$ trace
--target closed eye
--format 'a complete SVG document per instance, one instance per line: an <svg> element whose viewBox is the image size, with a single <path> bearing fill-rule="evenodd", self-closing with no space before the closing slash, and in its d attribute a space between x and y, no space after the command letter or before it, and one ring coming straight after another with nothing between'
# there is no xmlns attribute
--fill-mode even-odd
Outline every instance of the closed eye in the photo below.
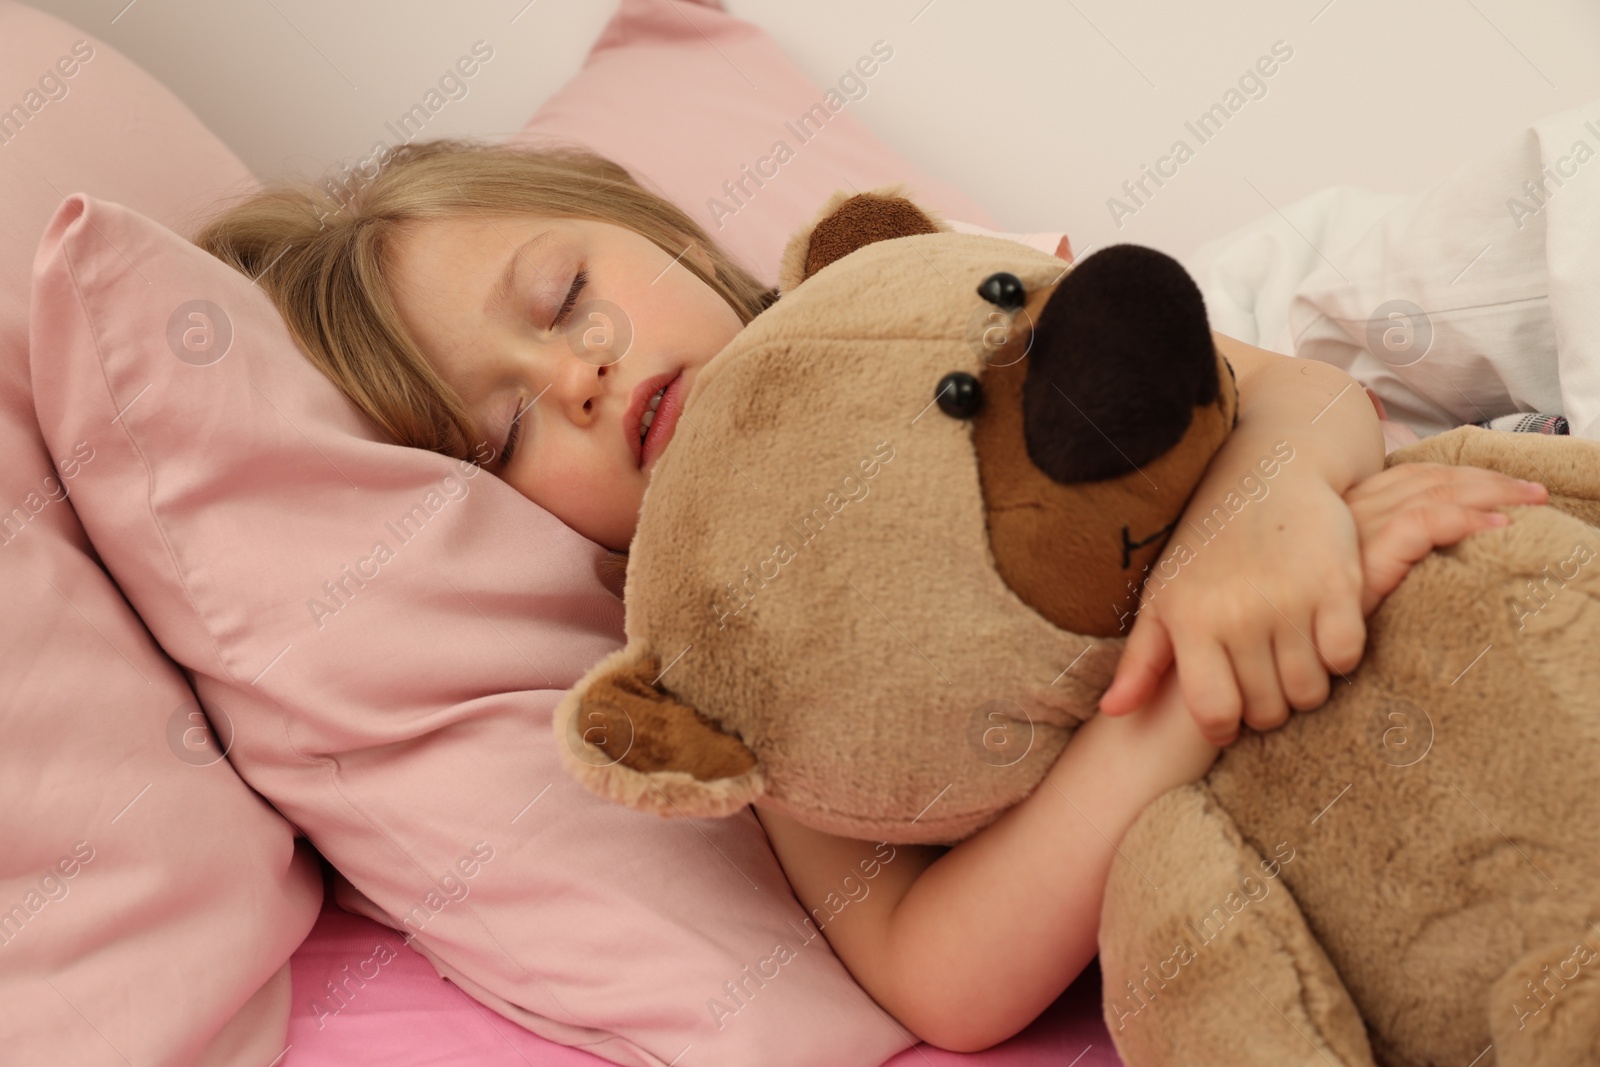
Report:
<svg viewBox="0 0 1600 1067"><path fill-rule="evenodd" d="M531 400L525 405L519 406L510 424L500 455L498 463L502 470L509 463L519 436L521 419L526 410L533 405Z"/></svg>
<svg viewBox="0 0 1600 1067"><path fill-rule="evenodd" d="M565 324L588 281L587 268L578 270L560 309L552 321L551 330L557 330ZM522 416L537 398L537 396L526 404L519 406L509 425L508 431L499 456L498 465L503 469L511 461L519 436Z"/></svg>
<svg viewBox="0 0 1600 1067"><path fill-rule="evenodd" d="M558 329L563 326L574 307L579 296L587 284L588 279L586 269L580 269L576 274L568 293L560 309L552 322L551 330Z"/></svg>
<svg viewBox="0 0 1600 1067"><path fill-rule="evenodd" d="M548 384L541 391L525 403L520 402L513 416L502 448L499 455L498 466L503 470L505 466L510 460L519 437L521 420L524 414L552 387Z"/></svg>

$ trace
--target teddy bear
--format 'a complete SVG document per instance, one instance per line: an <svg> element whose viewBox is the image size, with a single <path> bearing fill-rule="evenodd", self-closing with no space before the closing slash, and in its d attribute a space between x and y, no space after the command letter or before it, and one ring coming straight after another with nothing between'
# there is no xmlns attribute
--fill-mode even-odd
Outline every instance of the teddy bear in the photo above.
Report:
<svg viewBox="0 0 1600 1067"><path fill-rule="evenodd" d="M999 237L958 233L895 186L834 196L785 248L778 298L702 370L646 493L625 576L626 644L594 666L556 707L553 724L565 765L595 794L662 816L724 816L757 799L823 832L898 843L954 844L1031 792L1109 683L1140 595L1194 487L1237 420L1238 391L1195 284L1176 260L1139 245L1112 245L1071 264ZM1370 620L1365 658L1321 707L1263 735L1246 729L1201 782L1168 792L1147 808L1123 840L1106 889L1100 937L1106 1023L1128 1064L1600 1064L1600 565L1600 443L1467 427L1417 442L1388 459L1479 465L1547 484L1551 502L1424 558ZM1261 458L1263 480L1293 451Z"/></svg>

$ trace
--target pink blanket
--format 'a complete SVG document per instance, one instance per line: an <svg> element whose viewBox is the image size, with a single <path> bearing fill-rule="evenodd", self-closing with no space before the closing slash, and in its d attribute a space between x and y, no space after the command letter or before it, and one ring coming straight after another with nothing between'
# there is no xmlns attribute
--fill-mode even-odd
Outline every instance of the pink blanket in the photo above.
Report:
<svg viewBox="0 0 1600 1067"><path fill-rule="evenodd" d="M548 1042L472 1000L442 977L392 929L339 909L329 897L310 935L292 957L293 996L286 1053L274 1067L348 1067L353 1064L379 1064L390 1067L606 1067L610 1063L590 1053ZM1089 971L1029 1027L1005 1043L979 1054L957 1054L923 1044L897 1054L884 1067L954 1067L958 1064L997 1067L1112 1067L1120 1066L1099 1012L1100 986L1097 969Z"/></svg>

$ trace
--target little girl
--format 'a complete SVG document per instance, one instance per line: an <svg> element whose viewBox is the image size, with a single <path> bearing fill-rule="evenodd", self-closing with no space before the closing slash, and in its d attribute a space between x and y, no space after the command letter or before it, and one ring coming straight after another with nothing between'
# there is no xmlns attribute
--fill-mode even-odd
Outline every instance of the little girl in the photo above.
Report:
<svg viewBox="0 0 1600 1067"><path fill-rule="evenodd" d="M1240 381L1240 421L1190 503L1191 514L1205 514L1283 440L1295 449L1264 500L1243 512L1140 611L1114 684L1032 795L957 847L880 846L816 832L758 805L757 813L801 905L811 911L863 860L882 863L874 890L824 927L830 946L878 1003L920 1038L959 1052L986 1048L1022 1029L1093 959L1101 897L1118 840L1149 800L1204 773L1241 724L1267 730L1327 699L1330 671L1351 671L1365 642L1364 618L1428 550L1506 520L1494 508L1544 501L1544 489L1485 471L1416 463L1380 473L1384 453L1375 413L1360 387L1333 366L1290 359L1215 334ZM639 186L622 167L593 156L441 140L401 146L371 181L338 202L313 187L270 189L227 211L195 241L259 282L311 359L396 442L473 459L571 527L624 559L652 467L673 435L682 401L705 364L777 296L730 260L685 213Z"/></svg>

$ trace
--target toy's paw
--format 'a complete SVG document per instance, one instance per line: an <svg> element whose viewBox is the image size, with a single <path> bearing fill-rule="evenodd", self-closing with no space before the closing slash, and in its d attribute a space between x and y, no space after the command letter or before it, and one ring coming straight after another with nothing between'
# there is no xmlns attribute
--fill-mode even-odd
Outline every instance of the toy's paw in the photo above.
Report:
<svg viewBox="0 0 1600 1067"><path fill-rule="evenodd" d="M1548 686L1559 705L1587 719L1592 717L1593 695L1600 683L1600 667L1594 659L1595 642L1600 636L1600 530L1566 516L1553 514L1527 514L1503 534L1510 574L1504 584L1504 599L1510 615L1517 650L1527 667Z"/></svg>
<svg viewBox="0 0 1600 1067"><path fill-rule="evenodd" d="M764 780L754 753L739 739L658 684L663 673L660 658L632 641L601 661L560 702L553 717L562 761L590 790L603 798L664 816L711 817L729 815L764 793Z"/></svg>
<svg viewBox="0 0 1600 1067"><path fill-rule="evenodd" d="M1528 953L1494 984L1489 1001L1490 1028L1498 1067L1575 1067L1600 1063L1600 955L1593 947L1600 938L1592 928L1574 930L1574 937Z"/></svg>
<svg viewBox="0 0 1600 1067"><path fill-rule="evenodd" d="M1279 881L1283 867L1294 860L1294 850L1283 843L1269 860L1249 844L1203 786L1186 786L1163 795L1147 808L1124 839L1108 880L1100 932L1105 1017L1120 1055L1130 1067L1225 1063L1242 1067L1373 1067L1374 1062L1361 1016L1286 886Z"/></svg>

